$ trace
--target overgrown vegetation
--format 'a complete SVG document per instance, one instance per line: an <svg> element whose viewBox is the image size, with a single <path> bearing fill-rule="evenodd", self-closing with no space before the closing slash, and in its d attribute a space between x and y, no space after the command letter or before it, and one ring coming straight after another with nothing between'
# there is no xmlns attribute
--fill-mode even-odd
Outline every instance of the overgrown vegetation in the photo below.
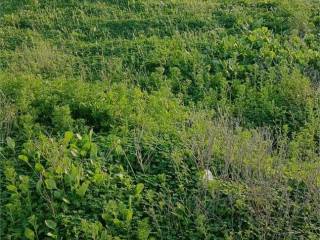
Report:
<svg viewBox="0 0 320 240"><path fill-rule="evenodd" d="M148 0L1 0L0 8L0 239L212 239L307 239L316 240L320 238L320 4L318 0L219 0L215 1L175 0L162 1Z"/></svg>

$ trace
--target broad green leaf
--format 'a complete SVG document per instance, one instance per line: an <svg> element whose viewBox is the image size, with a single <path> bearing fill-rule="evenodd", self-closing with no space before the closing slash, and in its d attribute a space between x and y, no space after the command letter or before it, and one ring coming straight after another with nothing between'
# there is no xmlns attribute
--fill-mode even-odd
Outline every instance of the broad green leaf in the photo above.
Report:
<svg viewBox="0 0 320 240"><path fill-rule="evenodd" d="M45 223L48 228L55 230L57 226L56 222L55 222L52 220L45 220Z"/></svg>
<svg viewBox="0 0 320 240"><path fill-rule="evenodd" d="M135 190L135 194L138 195L142 192L144 188L144 184L142 183L138 183Z"/></svg>
<svg viewBox="0 0 320 240"><path fill-rule="evenodd" d="M114 217L113 222L116 226L120 226L121 225L121 221L117 218L115 218Z"/></svg>
<svg viewBox="0 0 320 240"><path fill-rule="evenodd" d="M87 151L83 150L80 151L80 156L85 157L87 155Z"/></svg>
<svg viewBox="0 0 320 240"><path fill-rule="evenodd" d="M74 187L78 187L80 183L81 174L81 170L80 167L76 166L77 165L73 165L72 164L71 169L69 176L72 183L74 183Z"/></svg>
<svg viewBox="0 0 320 240"><path fill-rule="evenodd" d="M38 180L40 181L37 181L36 185L36 189L38 193L41 193L42 184L42 180Z"/></svg>
<svg viewBox="0 0 320 240"><path fill-rule="evenodd" d="M38 163L36 163L35 166L35 170L38 172L43 172L44 170L44 168L42 164Z"/></svg>
<svg viewBox="0 0 320 240"><path fill-rule="evenodd" d="M95 173L94 177L92 178L94 178L94 182L100 184L104 182L105 180L105 175L102 173L98 173L100 172L96 173Z"/></svg>
<svg viewBox="0 0 320 240"><path fill-rule="evenodd" d="M88 188L90 183L87 181L83 183L76 191L77 195L81 196L79 197L84 197L85 194Z"/></svg>
<svg viewBox="0 0 320 240"><path fill-rule="evenodd" d="M7 189L12 192L17 192L17 187L13 185L9 185L8 184Z"/></svg>
<svg viewBox="0 0 320 240"><path fill-rule="evenodd" d="M47 235L48 236L54 239L57 239L57 235L54 234L50 232L48 232Z"/></svg>
<svg viewBox="0 0 320 240"><path fill-rule="evenodd" d="M149 227L148 221L149 220L145 219L142 221L138 222L138 236L137 236L139 240L147 240L149 237L151 230L150 225Z"/></svg>
<svg viewBox="0 0 320 240"><path fill-rule="evenodd" d="M88 151L88 149L89 151L91 147L91 143L88 141L87 140L83 146L82 145L82 150Z"/></svg>
<svg viewBox="0 0 320 240"><path fill-rule="evenodd" d="M28 221L31 225L35 226L37 221L37 219L35 215L31 215L28 219Z"/></svg>
<svg viewBox="0 0 320 240"><path fill-rule="evenodd" d="M126 216L126 220L127 222L131 222L133 215L133 210L132 209L128 209L127 212Z"/></svg>
<svg viewBox="0 0 320 240"><path fill-rule="evenodd" d="M35 238L35 234L34 231L29 228L26 228L24 234L27 239L32 240Z"/></svg>
<svg viewBox="0 0 320 240"><path fill-rule="evenodd" d="M72 139L74 134L70 131L66 131L68 132L65 132L64 138L63 142L65 143L63 144L68 144L71 140Z"/></svg>
<svg viewBox="0 0 320 240"><path fill-rule="evenodd" d="M58 174L63 174L65 171L64 167L62 165L58 165L57 167L56 165L55 172Z"/></svg>
<svg viewBox="0 0 320 240"><path fill-rule="evenodd" d="M62 199L63 193L62 191L56 190L55 190L53 194L54 197L58 199Z"/></svg>
<svg viewBox="0 0 320 240"><path fill-rule="evenodd" d="M28 162L28 157L24 155L19 155L18 158L20 160L25 161L23 162Z"/></svg>
<svg viewBox="0 0 320 240"><path fill-rule="evenodd" d="M14 140L12 138L8 137L6 139L7 144L10 149L14 150L16 145Z"/></svg>
<svg viewBox="0 0 320 240"><path fill-rule="evenodd" d="M46 179L45 181L46 187L48 190L57 189L56 183L55 180L51 179Z"/></svg>

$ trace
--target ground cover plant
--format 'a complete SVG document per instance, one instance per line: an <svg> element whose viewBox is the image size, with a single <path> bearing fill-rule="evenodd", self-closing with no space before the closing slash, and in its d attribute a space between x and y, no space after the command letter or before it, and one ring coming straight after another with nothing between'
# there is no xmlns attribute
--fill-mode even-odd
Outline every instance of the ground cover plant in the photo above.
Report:
<svg viewBox="0 0 320 240"><path fill-rule="evenodd" d="M0 0L0 239L225 239L305 239L316 240L320 238L320 6L319 0L165 0Z"/></svg>

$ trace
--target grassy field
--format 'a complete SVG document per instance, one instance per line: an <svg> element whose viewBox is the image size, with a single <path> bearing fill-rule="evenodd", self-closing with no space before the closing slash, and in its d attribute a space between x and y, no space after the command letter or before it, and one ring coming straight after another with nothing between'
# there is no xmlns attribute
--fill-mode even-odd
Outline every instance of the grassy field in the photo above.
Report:
<svg viewBox="0 0 320 240"><path fill-rule="evenodd" d="M320 240L320 0L31 0L0 0L0 239L115 239L227 239L259 239Z"/></svg>

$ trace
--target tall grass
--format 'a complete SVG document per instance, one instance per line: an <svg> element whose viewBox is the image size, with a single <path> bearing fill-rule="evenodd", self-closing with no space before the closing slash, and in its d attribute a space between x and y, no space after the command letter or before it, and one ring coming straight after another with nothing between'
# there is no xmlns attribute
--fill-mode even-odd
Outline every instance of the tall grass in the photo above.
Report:
<svg viewBox="0 0 320 240"><path fill-rule="evenodd" d="M6 138L10 135L13 125L16 113L15 114L15 109L13 105L11 104L10 103L5 95L1 90L0 93L0 145L3 145L5 142Z"/></svg>

